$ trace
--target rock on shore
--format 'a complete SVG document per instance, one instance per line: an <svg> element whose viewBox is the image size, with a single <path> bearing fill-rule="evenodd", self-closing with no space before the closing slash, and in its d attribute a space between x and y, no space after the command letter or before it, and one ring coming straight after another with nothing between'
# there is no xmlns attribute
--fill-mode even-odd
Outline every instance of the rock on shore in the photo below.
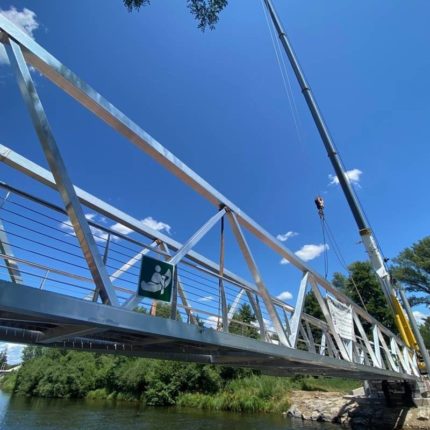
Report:
<svg viewBox="0 0 430 430"><path fill-rule="evenodd" d="M342 393L334 392L319 392L293 391L291 394L291 407L284 414L288 416L304 420L308 420L346 424L350 425L354 429L412 429L416 430L420 429L430 429L430 407L411 408L401 407L387 408L383 402L376 399L368 399L364 397L356 396L346 396Z"/></svg>

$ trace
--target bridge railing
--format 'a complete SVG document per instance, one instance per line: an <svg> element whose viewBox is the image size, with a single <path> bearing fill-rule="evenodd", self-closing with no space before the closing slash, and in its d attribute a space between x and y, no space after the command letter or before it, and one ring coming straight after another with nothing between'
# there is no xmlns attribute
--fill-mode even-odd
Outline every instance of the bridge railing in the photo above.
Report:
<svg viewBox="0 0 430 430"><path fill-rule="evenodd" d="M55 205L4 184L2 188L11 193L3 202L1 235L3 271L12 281L117 307L142 310L154 314L160 312L153 303L139 296L136 292L140 257L147 253L175 264L178 268L178 280L169 309L169 317L221 331L241 333L290 348L304 349L318 356L328 356L345 361L418 376L415 353L407 348L401 340L338 290L234 204L171 153L151 136L12 23L0 14L0 40L4 45L17 77L20 90L29 112L50 169L46 170L4 146L0 147L1 161L59 192L63 203ZM28 66L36 68L40 73L149 155L215 206L216 211L185 243L181 243L74 186L69 176ZM290 264L301 277L298 296L294 307L271 296L252 249L255 241ZM251 280L247 280L233 272L225 259L225 232L227 225L249 270ZM215 262L196 252L195 247L208 232L221 225L218 239L219 259ZM324 319L319 319L304 313L305 299L313 296ZM242 314L245 303L249 306L251 317Z"/></svg>
<svg viewBox="0 0 430 430"><path fill-rule="evenodd" d="M156 306L154 302L136 295L141 258L146 253L160 259L170 259L180 246L172 247L161 240L146 236L106 217L106 211L96 212L93 207L87 214L89 225L121 306L127 306L132 310L179 319L190 324L196 324L215 330L259 338L263 341L278 344L280 340L270 315L264 305L263 297L253 285L228 271L228 276L221 274L219 266L216 271L208 267L208 261L199 261L195 256L192 260L185 256L178 264L178 300L174 311L168 306ZM68 295L85 300L100 301L96 286L91 276L72 226L64 210L58 206L5 184L0 184L4 194L0 199L0 235L1 253L0 276L36 288ZM360 315L352 309L358 306L349 304L354 321L351 339L342 338L336 331L328 305L327 293L307 271L300 284L296 308L271 295L270 299L287 339L287 346L304 350L320 355L391 370L417 374L416 358L394 334L360 310ZM304 312L304 302L310 294L314 295L322 314L329 318L319 319ZM350 303L340 292L333 290L331 296L345 303ZM249 314L242 315L244 304L248 306Z"/></svg>

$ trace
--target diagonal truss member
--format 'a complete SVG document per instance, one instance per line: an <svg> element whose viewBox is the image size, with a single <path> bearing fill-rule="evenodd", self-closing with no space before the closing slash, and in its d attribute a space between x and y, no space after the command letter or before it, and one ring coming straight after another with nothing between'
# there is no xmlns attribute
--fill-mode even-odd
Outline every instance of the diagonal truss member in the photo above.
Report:
<svg viewBox="0 0 430 430"><path fill-rule="evenodd" d="M15 41L9 40L7 50L10 61L15 69L20 90L29 112L44 153L54 178L65 207L83 252L96 286L104 303L118 306L119 304L107 272L98 251L97 247L67 171L59 150L42 104L20 47Z"/></svg>

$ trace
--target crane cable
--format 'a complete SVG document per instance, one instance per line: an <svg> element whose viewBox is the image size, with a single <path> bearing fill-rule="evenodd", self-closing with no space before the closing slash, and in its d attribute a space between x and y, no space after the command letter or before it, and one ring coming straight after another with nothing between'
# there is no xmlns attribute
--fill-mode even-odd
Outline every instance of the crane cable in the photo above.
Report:
<svg viewBox="0 0 430 430"><path fill-rule="evenodd" d="M347 271L352 284L362 305L366 312L368 312L367 308L361 295L358 288L351 271L349 269L338 244L333 233L326 220L324 210L324 201L320 195L315 198L315 203L317 207L320 219L322 231L324 247L324 253L325 277L327 280L328 268L328 246L326 238L328 238L331 243L333 251L341 266Z"/></svg>
<svg viewBox="0 0 430 430"><path fill-rule="evenodd" d="M303 146L303 141L300 118L297 106L292 89L291 83L288 72L287 66L283 57L279 39L276 35L275 31L271 25L266 8L264 4L264 0L261 0L261 3L272 43L283 84L284 89L288 99L290 109L294 124L295 129L299 143Z"/></svg>

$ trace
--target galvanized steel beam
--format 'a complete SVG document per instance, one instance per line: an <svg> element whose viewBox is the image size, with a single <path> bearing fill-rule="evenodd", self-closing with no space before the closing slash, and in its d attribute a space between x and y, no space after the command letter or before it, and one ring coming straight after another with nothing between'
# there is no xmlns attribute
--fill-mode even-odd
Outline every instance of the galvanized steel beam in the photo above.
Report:
<svg viewBox="0 0 430 430"><path fill-rule="evenodd" d="M57 188L61 196L91 273L104 303L118 306L118 301L101 258L76 194L57 145L40 99L19 45L11 39L8 48L9 59L15 68L19 86L24 100L31 116L33 124L56 183ZM0 23L3 18L0 13Z"/></svg>
<svg viewBox="0 0 430 430"><path fill-rule="evenodd" d="M236 216L233 212L228 212L228 217L234 234L247 264L257 286L259 290L259 293L263 299L266 308L268 312L280 342L288 347L290 345L283 327L271 299L250 249L238 223Z"/></svg>

